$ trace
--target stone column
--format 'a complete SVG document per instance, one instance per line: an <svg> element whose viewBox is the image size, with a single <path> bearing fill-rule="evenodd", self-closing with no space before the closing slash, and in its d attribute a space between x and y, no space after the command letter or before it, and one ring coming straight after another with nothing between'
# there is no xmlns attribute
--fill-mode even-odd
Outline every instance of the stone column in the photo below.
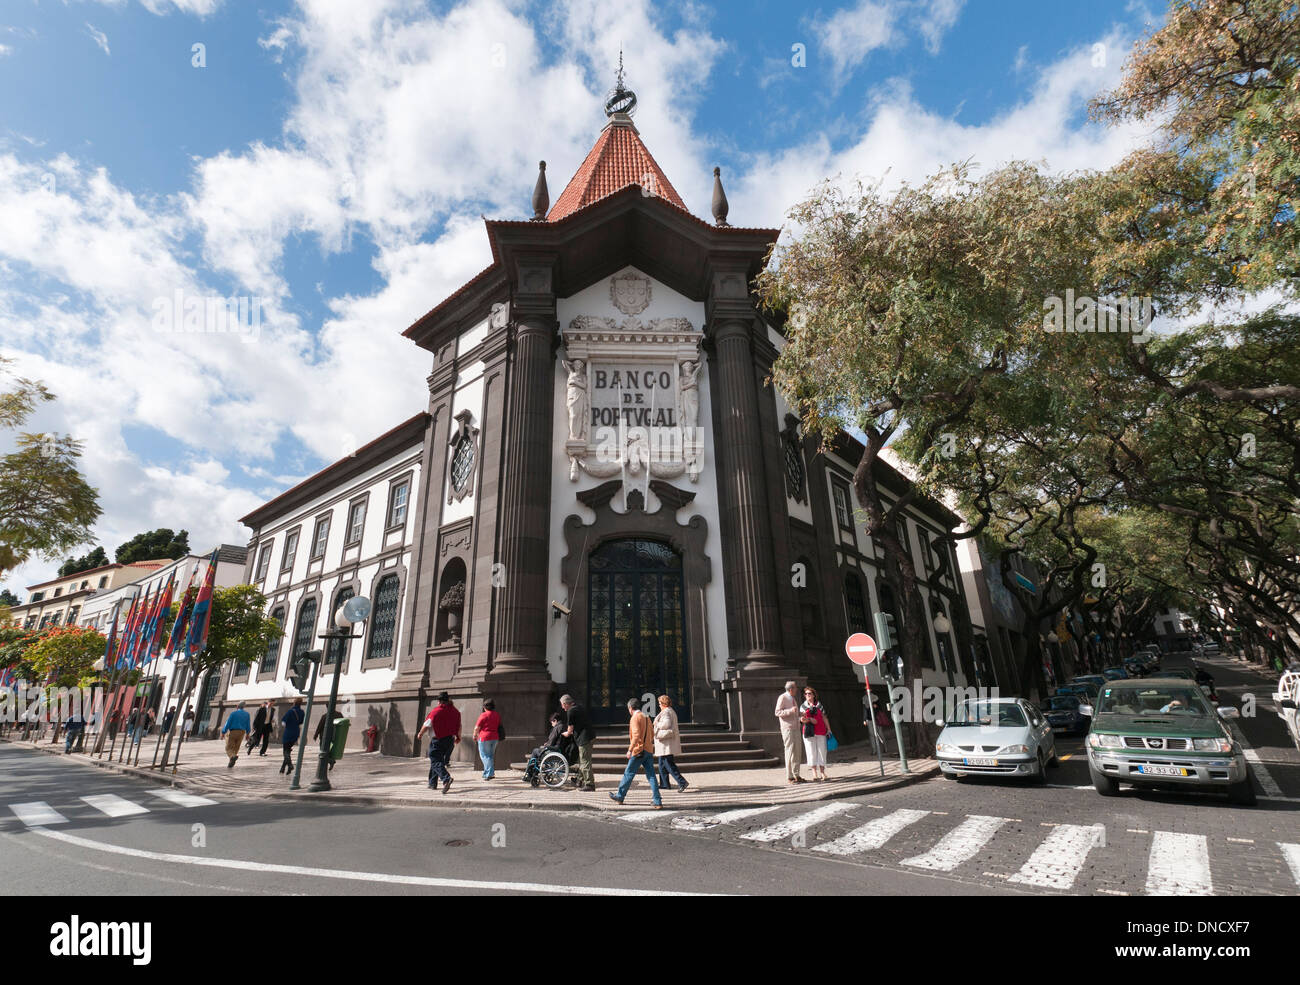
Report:
<svg viewBox="0 0 1300 985"><path fill-rule="evenodd" d="M491 668L483 685L483 694L494 698L509 735L497 752L504 762L522 755L542 737L553 688L546 664L551 475L552 471L556 303L552 285L553 257L533 257L520 259L516 292L512 305L512 350L508 377L497 524L497 566L495 570Z"/></svg>
<svg viewBox="0 0 1300 985"><path fill-rule="evenodd" d="M733 638L730 645L736 661L736 675L723 683L733 714L733 723L742 737L776 755L782 754L779 727L773 711L784 681L793 676L784 649L772 524L785 521L783 503L775 522L769 496L764 444L777 441L777 434L764 435L754 333L763 330L749 296L746 269L725 267L711 271L706 317L713 350L712 377L717 382L713 395L718 430L715 439L722 525L725 586Z"/></svg>

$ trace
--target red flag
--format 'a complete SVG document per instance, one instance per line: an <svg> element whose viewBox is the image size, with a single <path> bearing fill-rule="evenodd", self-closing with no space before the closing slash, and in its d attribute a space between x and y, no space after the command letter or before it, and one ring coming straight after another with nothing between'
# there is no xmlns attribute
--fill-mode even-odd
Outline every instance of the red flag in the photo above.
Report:
<svg viewBox="0 0 1300 985"><path fill-rule="evenodd" d="M134 640L135 632L140 616L140 612L143 607L141 599L137 596L133 598L125 623L116 665L118 669L126 669Z"/></svg>
<svg viewBox="0 0 1300 985"><path fill-rule="evenodd" d="M165 659L171 659L184 641L190 614L196 594L194 582L198 571L197 563L191 573L189 584L181 600L164 655Z"/></svg>
<svg viewBox="0 0 1300 985"><path fill-rule="evenodd" d="M142 662L155 652L161 643L162 628L165 614L170 610L174 589L175 578L173 572L160 596L155 603L153 613L146 631L146 637L145 646L142 652Z"/></svg>
<svg viewBox="0 0 1300 985"><path fill-rule="evenodd" d="M216 576L218 549L214 549L205 576L203 585L195 601L187 643L187 651L190 657L194 657L203 650L207 643L211 614L211 602Z"/></svg>

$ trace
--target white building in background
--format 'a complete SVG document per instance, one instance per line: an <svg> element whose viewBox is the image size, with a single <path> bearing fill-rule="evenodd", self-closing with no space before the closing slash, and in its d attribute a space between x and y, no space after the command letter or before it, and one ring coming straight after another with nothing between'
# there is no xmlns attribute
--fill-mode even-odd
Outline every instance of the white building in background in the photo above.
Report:
<svg viewBox="0 0 1300 985"><path fill-rule="evenodd" d="M241 701L256 703L274 698L280 712L300 693L289 683L291 660L309 651L325 648L318 636L330 628L333 611L356 594L370 598L373 608L362 638L349 642L341 655L340 694L364 707L366 696L390 691L394 682L399 642L410 629L403 623L401 601L410 567L415 524L412 506L420 492L421 457L429 415L420 413L241 519L253 532L240 580L258 588L268 599L267 612L285 631L255 663L226 668L204 689L198 729L213 728L229 707ZM335 653L326 649L317 686L318 693L328 693L339 659ZM354 729L364 728L367 722L354 720Z"/></svg>
<svg viewBox="0 0 1300 985"><path fill-rule="evenodd" d="M196 587L201 587L211 552L204 554L189 554L177 559L151 563L159 566L145 570L144 576L110 589L94 593L82 604L77 621L79 625L95 629L107 636L116 617L119 635L123 632L127 615L134 598L154 597L164 589L170 577L175 579L173 601L179 601L193 578ZM242 585L247 551L244 547L223 544L219 547L215 587L222 588ZM182 691L182 686L172 687L171 675L175 668L174 661L160 659L145 666L144 674L158 677L158 686L151 692L152 708L159 710L164 697L170 693L170 703L175 705Z"/></svg>

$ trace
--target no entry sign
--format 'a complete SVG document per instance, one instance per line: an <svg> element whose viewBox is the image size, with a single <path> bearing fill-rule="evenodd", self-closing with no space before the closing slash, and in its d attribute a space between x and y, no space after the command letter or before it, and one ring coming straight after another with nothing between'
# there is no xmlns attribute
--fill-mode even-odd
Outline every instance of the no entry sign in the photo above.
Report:
<svg viewBox="0 0 1300 985"><path fill-rule="evenodd" d="M876 659L878 652L875 641L867 634L858 632L852 635L847 640L845 646L846 653L851 661L860 665L869 665Z"/></svg>

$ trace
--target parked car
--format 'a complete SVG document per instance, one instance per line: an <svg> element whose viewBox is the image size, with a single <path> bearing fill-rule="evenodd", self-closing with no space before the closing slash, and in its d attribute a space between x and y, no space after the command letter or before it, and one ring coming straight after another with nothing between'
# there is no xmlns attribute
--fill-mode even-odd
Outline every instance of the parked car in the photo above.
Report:
<svg viewBox="0 0 1300 985"><path fill-rule="evenodd" d="M1130 676L1120 666L1114 666L1103 669L1103 674L1107 682L1126 679Z"/></svg>
<svg viewBox="0 0 1300 985"><path fill-rule="evenodd" d="M936 743L936 757L944 776L956 780L979 775L1028 777L1039 783L1046 782L1046 768L1059 766L1052 726L1041 712L1026 700L1019 698L998 698L965 702L955 710L953 719L945 723Z"/></svg>
<svg viewBox="0 0 1300 985"><path fill-rule="evenodd" d="M1042 710L1053 730L1075 734L1087 734L1091 722L1090 717L1082 713L1081 707L1088 703L1078 695L1058 695L1050 698Z"/></svg>
<svg viewBox="0 0 1300 985"><path fill-rule="evenodd" d="M1300 749L1300 694L1300 664L1293 664L1280 677L1273 699L1279 716L1287 727L1288 733L1296 747Z"/></svg>
<svg viewBox="0 0 1300 985"><path fill-rule="evenodd" d="M1123 668L1128 677L1133 678L1139 678L1147 676L1149 672L1148 666L1142 661L1136 658L1129 658L1123 662Z"/></svg>
<svg viewBox="0 0 1300 985"><path fill-rule="evenodd" d="M1085 703L1093 705L1100 694L1100 685L1090 682L1083 683L1076 682L1057 687L1052 697L1068 695L1078 697Z"/></svg>
<svg viewBox="0 0 1300 985"><path fill-rule="evenodd" d="M1073 678L1070 683L1073 684L1091 684L1097 687L1099 692L1105 685L1109 683L1108 679L1102 675L1081 675Z"/></svg>
<svg viewBox="0 0 1300 985"><path fill-rule="evenodd" d="M1168 676L1140 681L1117 682L1103 690L1098 705L1091 710L1093 721L1087 740L1089 771L1095 789L1104 797L1118 794L1121 782L1137 785L1170 784L1195 788L1224 790L1234 803L1252 805L1256 797L1244 753L1222 722L1240 716L1236 708L1212 709L1200 687L1184 678Z"/></svg>

